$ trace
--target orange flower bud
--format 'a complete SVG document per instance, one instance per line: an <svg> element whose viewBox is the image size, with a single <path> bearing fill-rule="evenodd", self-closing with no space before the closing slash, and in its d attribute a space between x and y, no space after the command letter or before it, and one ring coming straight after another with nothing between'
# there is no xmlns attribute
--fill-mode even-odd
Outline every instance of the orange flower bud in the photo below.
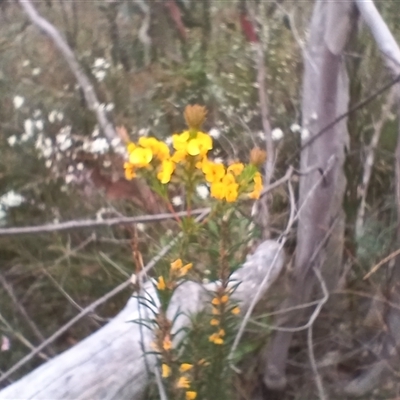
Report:
<svg viewBox="0 0 400 400"><path fill-rule="evenodd" d="M189 129L200 130L201 127L206 117L207 111L205 107L197 104L193 105L188 105L185 109L184 114L185 120L189 128Z"/></svg>
<svg viewBox="0 0 400 400"><path fill-rule="evenodd" d="M261 166L265 162L267 158L267 154L266 151L263 150L258 147L256 147L252 149L250 153L250 163L256 166Z"/></svg>

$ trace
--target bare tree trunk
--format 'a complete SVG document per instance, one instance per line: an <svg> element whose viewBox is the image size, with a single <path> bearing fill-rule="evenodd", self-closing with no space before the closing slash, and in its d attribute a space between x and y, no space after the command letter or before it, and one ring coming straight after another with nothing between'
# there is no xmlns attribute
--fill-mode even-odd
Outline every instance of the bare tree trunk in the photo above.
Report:
<svg viewBox="0 0 400 400"><path fill-rule="evenodd" d="M306 302L311 298L316 281L313 268L321 268L329 290L335 288L340 273L344 223L342 204L346 182L343 170L344 151L348 138L346 119L318 134L339 115L348 110L349 90L348 79L342 57L342 52L354 23L351 3L328 2L321 0L316 3L312 17L308 49L304 53L305 67L302 110L303 116L301 170L313 170L307 175L303 176L300 182L300 192L299 207L301 207L297 237L296 255L293 280L289 296L281 308L296 306ZM264 375L264 383L271 389L283 389L286 385L285 368L293 333L280 331L272 339L266 354L266 367ZM275 321L278 326L296 326L303 316L297 311L284 314ZM333 168L328 167L333 160ZM320 181L322 173L325 179ZM316 189L311 191L316 184Z"/></svg>

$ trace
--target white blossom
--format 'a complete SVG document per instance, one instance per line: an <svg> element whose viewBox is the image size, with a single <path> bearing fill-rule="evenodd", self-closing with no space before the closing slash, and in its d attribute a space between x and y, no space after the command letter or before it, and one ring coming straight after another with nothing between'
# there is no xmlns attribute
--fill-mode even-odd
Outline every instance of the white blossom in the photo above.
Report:
<svg viewBox="0 0 400 400"><path fill-rule="evenodd" d="M72 126L68 125L64 127L63 127L56 136L56 141L60 150L64 151L71 147L73 143L71 137L70 138L71 131L71 127Z"/></svg>
<svg viewBox="0 0 400 400"><path fill-rule="evenodd" d="M222 164L223 162L223 158L221 157L216 157L213 161L218 164Z"/></svg>
<svg viewBox="0 0 400 400"><path fill-rule="evenodd" d="M220 130L216 128L212 128L209 132L209 134L212 138L217 139L220 137L221 133L221 131Z"/></svg>
<svg viewBox="0 0 400 400"><path fill-rule="evenodd" d="M310 135L310 133L308 129L306 128L302 128L301 131L301 139L304 140L308 139Z"/></svg>
<svg viewBox="0 0 400 400"><path fill-rule="evenodd" d="M57 115L57 110L53 110L49 113L48 118L48 119L50 123L54 123L56 121Z"/></svg>
<svg viewBox="0 0 400 400"><path fill-rule="evenodd" d="M168 146L172 145L173 141L172 136L168 136L165 140L165 142Z"/></svg>
<svg viewBox="0 0 400 400"><path fill-rule="evenodd" d="M282 139L284 135L282 129L278 128L276 128L272 130L271 133L272 140L277 141Z"/></svg>
<svg viewBox="0 0 400 400"><path fill-rule="evenodd" d="M93 68L98 69L102 68L103 69L108 69L110 67L110 63L108 62L103 58L96 58L93 64Z"/></svg>
<svg viewBox="0 0 400 400"><path fill-rule="evenodd" d="M261 131L261 130L257 132L258 139L259 137L261 140L265 140L266 137L264 131Z"/></svg>
<svg viewBox="0 0 400 400"><path fill-rule="evenodd" d="M16 109L22 108L21 107L24 103L25 100L24 97L17 95L13 97L13 101L14 107Z"/></svg>
<svg viewBox="0 0 400 400"><path fill-rule="evenodd" d="M14 135L10 136L7 140L9 145L12 147L16 144L17 141L17 137Z"/></svg>
<svg viewBox="0 0 400 400"><path fill-rule="evenodd" d="M174 196L171 200L172 204L175 206L181 206L183 204L183 200L181 196Z"/></svg>
<svg viewBox="0 0 400 400"><path fill-rule="evenodd" d="M32 71L32 75L34 76L38 76L41 72L41 68L36 67L36 69L35 67Z"/></svg>
<svg viewBox="0 0 400 400"><path fill-rule="evenodd" d="M65 177L65 183L68 184L69 184L75 180L75 176L72 174L67 174Z"/></svg>
<svg viewBox="0 0 400 400"><path fill-rule="evenodd" d="M35 122L35 126L38 130L42 131L40 130L43 130L44 126L43 120L38 120L36 121Z"/></svg>
<svg viewBox="0 0 400 400"><path fill-rule="evenodd" d="M106 75L106 71L102 70L97 70L99 71L94 71L93 73L96 79L100 82L101 82L105 79Z"/></svg>
<svg viewBox="0 0 400 400"><path fill-rule="evenodd" d="M17 193L13 190L11 190L5 194L0 197L0 205L7 208L10 207L16 207L22 204L25 200L25 198L21 195Z"/></svg>
<svg viewBox="0 0 400 400"><path fill-rule="evenodd" d="M25 67L29 66L30 64L30 60L26 59L28 60L24 60L22 63L22 66Z"/></svg>
<svg viewBox="0 0 400 400"><path fill-rule="evenodd" d="M298 123L293 123L290 127L291 132L295 133L300 131L301 129L300 125L296 124Z"/></svg>
<svg viewBox="0 0 400 400"><path fill-rule="evenodd" d="M7 336L3 335L1 336L1 340L0 351L2 352L10 350L11 347L10 340Z"/></svg>
<svg viewBox="0 0 400 400"><path fill-rule="evenodd" d="M140 232L144 232L146 228L146 225L142 223L138 223L137 222L136 227Z"/></svg>
<svg viewBox="0 0 400 400"><path fill-rule="evenodd" d="M106 139L104 138L98 137L100 138L96 138L90 145L90 152L95 153L103 153L109 150L109 145Z"/></svg>
<svg viewBox="0 0 400 400"><path fill-rule="evenodd" d="M30 119L28 119L24 121L24 133L21 137L21 139L24 143L26 141L33 136L34 132L34 124L32 120Z"/></svg>
<svg viewBox="0 0 400 400"><path fill-rule="evenodd" d="M203 184L199 184L201 185L197 185L196 190L197 195L202 199L205 199L209 197L209 190L207 186Z"/></svg>

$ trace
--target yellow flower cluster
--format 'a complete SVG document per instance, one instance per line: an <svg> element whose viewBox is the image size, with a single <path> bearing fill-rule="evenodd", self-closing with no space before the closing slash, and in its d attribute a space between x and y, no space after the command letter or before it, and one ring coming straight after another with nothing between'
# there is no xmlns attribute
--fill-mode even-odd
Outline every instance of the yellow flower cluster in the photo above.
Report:
<svg viewBox="0 0 400 400"><path fill-rule="evenodd" d="M217 293L216 297L213 298L211 302L212 306L212 312L213 316L210 321L210 325L217 327L218 331L209 336L209 341L215 344L221 345L225 342L223 338L225 334L224 330L220 328L221 322L220 318L223 315L229 301L229 296L222 290L221 292ZM240 309L237 305L229 311L234 315L240 314Z"/></svg>
<svg viewBox="0 0 400 400"><path fill-rule="evenodd" d="M178 259L170 264L170 268L169 275L167 281L163 276L159 276L157 282L157 286L156 284L158 290L163 291L167 289L172 290L175 288L177 279L184 277L190 270L193 266L192 262L185 265L183 265L182 259Z"/></svg>
<svg viewBox="0 0 400 400"><path fill-rule="evenodd" d="M220 163L215 163L207 158L207 154L213 147L212 137L200 129L206 115L205 107L196 105L185 107L185 118L189 129L172 136L173 155L166 144L153 137L140 137L138 144L129 143L127 147L128 155L128 161L124 164L126 178L130 180L136 177L137 169L157 170L157 179L163 184L169 183L174 173L182 167L200 179L204 179L210 186L211 196L219 200L223 200L230 203L235 202L242 193L246 193L251 199L259 199L262 189L262 181L261 174L255 170L266 158L266 153L258 148L253 149L250 156L250 164L246 166L241 163L234 163L227 167ZM204 174L198 176L193 166Z"/></svg>
<svg viewBox="0 0 400 400"><path fill-rule="evenodd" d="M185 375L180 376L176 383L176 387L179 389L190 389L191 384L189 376L186 373L192 369L193 365L188 363L184 363L180 365L179 370L180 374L181 373ZM196 399L197 395L197 392L192 390L186 390L185 393L185 399L188 400L192 400Z"/></svg>
<svg viewBox="0 0 400 400"><path fill-rule="evenodd" d="M223 329L219 329L219 331L209 336L209 341L213 343L218 345L222 345L224 342L224 341L223 337L225 336L225 332Z"/></svg>

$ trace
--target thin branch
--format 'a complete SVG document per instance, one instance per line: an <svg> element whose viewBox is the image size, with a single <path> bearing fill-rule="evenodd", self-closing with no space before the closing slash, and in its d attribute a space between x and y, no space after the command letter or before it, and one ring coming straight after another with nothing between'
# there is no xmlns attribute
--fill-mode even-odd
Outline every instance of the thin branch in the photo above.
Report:
<svg viewBox="0 0 400 400"><path fill-rule="evenodd" d="M393 252L383 259L372 268L363 278L363 280L365 280L367 279L373 274L383 265L400 254L400 249L397 249L397 250Z"/></svg>
<svg viewBox="0 0 400 400"><path fill-rule="evenodd" d="M356 223L356 236L361 236L363 229L367 195L375 157L375 152L384 126L389 117L390 111L394 103L395 97L394 89L389 94L388 98L381 111L381 117L374 128L374 132L370 143L368 147L363 169L364 169L362 180L360 187L360 195L361 199L357 214Z"/></svg>
<svg viewBox="0 0 400 400"><path fill-rule="evenodd" d="M85 308L78 314L41 344L15 364L0 377L0 383L5 380L21 368L34 357L63 334L71 327L87 315L94 312L96 308L104 303L130 286L133 280L131 277L97 300ZM152 258L152 259L134 279L135 283L141 282L146 275L156 264L160 260L170 251L182 236L182 232L174 238L168 245L164 246L158 254ZM196 219L197 222L205 218L209 214L209 209L205 209Z"/></svg>
<svg viewBox="0 0 400 400"><path fill-rule="evenodd" d="M317 308L318 309L318 313L313 321L310 325L308 329L307 341L308 345L309 359L310 359L311 367L313 371L319 395L320 400L328 400L325 392L320 374L319 375L317 364L315 358L313 346L312 332L313 324L319 312L322 307L327 301L329 297L329 293L327 289L326 285L320 271L317 268L313 267L313 270L319 281L324 295L323 299L321 299L320 303Z"/></svg>
<svg viewBox="0 0 400 400"><path fill-rule="evenodd" d="M0 322L2 322L6 328L8 333L11 334L17 339L25 346L31 350L35 351L36 347L27 339L19 332L15 331L12 327L3 316L0 312ZM49 358L46 354L42 352L38 352L39 357L48 362Z"/></svg>
<svg viewBox="0 0 400 400"><path fill-rule="evenodd" d="M313 142L327 132L333 127L341 121L346 118L354 112L364 107L368 104L393 86L400 81L400 74L394 78L380 88L352 107L347 111L337 117L318 132L308 140L301 146L300 151L302 151L306 148L310 146Z"/></svg>
<svg viewBox="0 0 400 400"><path fill-rule="evenodd" d="M11 285L7 281L4 276L0 275L0 281L3 287L8 294L14 304L19 312L24 318L27 323L30 327L33 332L40 342L43 342L45 339L43 335L40 331L37 326L34 322L29 316L24 307L18 300ZM55 353L53 349L50 349L51 354L54 355Z"/></svg>
<svg viewBox="0 0 400 400"><path fill-rule="evenodd" d="M110 141L118 136L113 126L107 117L105 110L101 106L96 94L94 88L89 79L84 72L71 49L56 27L40 15L32 4L30 0L19 0L19 4L24 10L33 24L37 26L40 30L50 37L63 56L83 91L88 108L95 113L99 125L105 135L109 141Z"/></svg>
<svg viewBox="0 0 400 400"><path fill-rule="evenodd" d="M255 48L255 62L257 73L258 96L260 105L261 120L266 142L267 160L266 158L264 180L266 185L269 186L273 175L275 160L275 153L271 130L270 117L268 102L268 97L265 86L266 82L266 73L264 51L264 44L262 40L262 35L259 29L258 36L260 39L254 44ZM269 225L269 215L268 202L266 198L259 201L260 208L259 213L261 214L263 237L265 239L269 238L270 234L268 227ZM254 27L258 27L257 21L253 9L248 9Z"/></svg>
<svg viewBox="0 0 400 400"><path fill-rule="evenodd" d="M60 231L81 228L92 228L122 224L143 223L154 222L176 218L176 216L188 216L188 211L182 211L173 214L171 213L165 213L152 215L148 215L136 217L121 217L102 220L76 220L55 224L49 224L38 226L22 227L0 228L0 236L7 235L14 235L27 234L42 233ZM204 208L202 209L192 210L190 215L200 215L205 212L209 212L210 208Z"/></svg>

